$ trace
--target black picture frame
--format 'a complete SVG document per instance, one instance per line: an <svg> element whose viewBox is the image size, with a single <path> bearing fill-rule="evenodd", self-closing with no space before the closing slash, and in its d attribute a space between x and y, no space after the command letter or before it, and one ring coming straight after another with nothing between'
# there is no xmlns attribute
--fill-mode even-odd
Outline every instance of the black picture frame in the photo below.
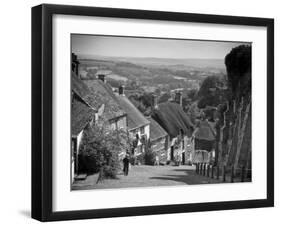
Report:
<svg viewBox="0 0 281 226"><path fill-rule="evenodd" d="M274 206L274 20L266 18L240 17L234 16L208 15L171 12L151 11L124 9L58 5L43 4L32 8L32 218L42 221L71 220L75 219L98 218L130 216L143 215L204 211L267 207ZM230 25L242 25L263 27L267 27L267 198L254 200L217 202L186 204L177 204L154 206L150 206L123 208L97 209L93 210L77 210L61 212L53 212L52 206L52 128L53 95L52 90L53 85L52 72L52 17L56 14L90 16L118 18L172 21L203 23Z"/></svg>

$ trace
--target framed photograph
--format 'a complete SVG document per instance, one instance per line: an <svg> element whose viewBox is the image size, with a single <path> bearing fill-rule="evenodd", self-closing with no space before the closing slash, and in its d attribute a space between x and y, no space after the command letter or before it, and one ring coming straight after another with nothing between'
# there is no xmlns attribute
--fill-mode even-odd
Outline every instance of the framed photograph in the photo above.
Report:
<svg viewBox="0 0 281 226"><path fill-rule="evenodd" d="M32 217L41 221L47 221L144 215L264 207L274 206L274 19L168 12L42 4L32 8Z"/></svg>

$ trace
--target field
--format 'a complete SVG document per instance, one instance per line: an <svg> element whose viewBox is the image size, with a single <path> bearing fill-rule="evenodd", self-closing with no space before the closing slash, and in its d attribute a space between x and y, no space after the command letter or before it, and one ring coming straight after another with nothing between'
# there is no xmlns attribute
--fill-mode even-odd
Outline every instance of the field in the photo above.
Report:
<svg viewBox="0 0 281 226"><path fill-rule="evenodd" d="M168 89L183 88L198 89L200 84L206 77L216 75L221 76L225 75L225 68L222 60L216 59L188 59L142 58L121 58L89 56L80 56L79 59L82 69L88 72L92 76L100 71L105 73L111 85L115 87L120 83L130 86L132 82L136 82L143 86L169 85Z"/></svg>

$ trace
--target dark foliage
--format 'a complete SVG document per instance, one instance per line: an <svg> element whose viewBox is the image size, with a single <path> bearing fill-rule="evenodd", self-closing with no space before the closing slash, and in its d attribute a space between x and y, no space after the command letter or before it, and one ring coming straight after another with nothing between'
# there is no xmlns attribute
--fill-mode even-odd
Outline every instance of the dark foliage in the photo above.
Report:
<svg viewBox="0 0 281 226"><path fill-rule="evenodd" d="M171 97L172 96L168 93L165 93L161 96L160 97L158 101L158 103L160 103L167 102Z"/></svg>
<svg viewBox="0 0 281 226"><path fill-rule="evenodd" d="M199 98L208 96L212 92L211 89L215 89L216 88L218 83L222 83L221 79L219 77L215 76L208 76L202 83L202 84L198 92L198 96Z"/></svg>
<svg viewBox="0 0 281 226"><path fill-rule="evenodd" d="M199 90L197 95L199 100L198 103L198 107L200 108L204 108L207 106L211 106L215 107L221 103L226 100L226 96L227 94L225 90L223 89L225 81L221 77L215 76L208 76L203 82Z"/></svg>
<svg viewBox="0 0 281 226"><path fill-rule="evenodd" d="M250 45L240 45L240 46L233 48L229 54L225 57L225 65L226 65L228 81L233 93L235 93L238 87L240 87L241 93L248 93L251 89L251 69L252 49Z"/></svg>
<svg viewBox="0 0 281 226"><path fill-rule="evenodd" d="M155 152L153 152L150 148L145 152L144 156L144 160L146 165L154 165L156 159L156 155Z"/></svg>
<svg viewBox="0 0 281 226"><path fill-rule="evenodd" d="M195 89L191 89L193 90L189 90L187 93L188 98L192 101L194 101L197 97L197 92L199 92Z"/></svg>
<svg viewBox="0 0 281 226"><path fill-rule="evenodd" d="M201 115L201 112L197 105L196 101L195 103L192 103L189 108L187 112L188 116L189 115L191 121L195 126L197 119L199 119Z"/></svg>
<svg viewBox="0 0 281 226"><path fill-rule="evenodd" d="M148 93L144 93L143 96L140 97L140 101L145 105L143 106L150 107L152 105L153 95L154 94Z"/></svg>
<svg viewBox="0 0 281 226"><path fill-rule="evenodd" d="M84 137L82 141L80 159L80 164L84 172L89 173L101 172L103 173L102 177L107 178L116 178L117 174L120 169L120 162L119 155L123 150L128 150L130 143L129 139L126 132L122 130L118 130L112 131L107 129L105 125L103 126L95 125L86 130Z"/></svg>

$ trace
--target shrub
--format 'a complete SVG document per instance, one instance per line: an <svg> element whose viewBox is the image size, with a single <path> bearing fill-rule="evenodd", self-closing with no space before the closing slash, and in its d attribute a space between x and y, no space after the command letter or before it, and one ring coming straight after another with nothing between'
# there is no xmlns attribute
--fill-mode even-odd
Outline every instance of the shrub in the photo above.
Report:
<svg viewBox="0 0 281 226"><path fill-rule="evenodd" d="M143 164L141 165L146 164L145 159L145 153L142 153L136 157L136 163L139 164Z"/></svg>
<svg viewBox="0 0 281 226"><path fill-rule="evenodd" d="M150 165L154 165L156 158L156 153L152 151L153 150L149 148L146 152L145 151L144 158L145 164Z"/></svg>
<svg viewBox="0 0 281 226"><path fill-rule="evenodd" d="M104 165L103 174L104 178L110 178L114 179L117 178L117 174L120 168L119 166L110 166L106 165L105 167Z"/></svg>
<svg viewBox="0 0 281 226"><path fill-rule="evenodd" d="M135 156L131 156L129 160L131 165L135 165L136 163L136 157Z"/></svg>
<svg viewBox="0 0 281 226"><path fill-rule="evenodd" d="M83 170L87 173L95 173L100 171L102 175L101 176L105 178L116 178L117 174L121 167L120 164L119 154L125 150L128 150L129 139L126 132L122 130L116 130L112 131L107 129L106 125L95 125L87 129L82 140L81 155L79 165L83 166Z"/></svg>

